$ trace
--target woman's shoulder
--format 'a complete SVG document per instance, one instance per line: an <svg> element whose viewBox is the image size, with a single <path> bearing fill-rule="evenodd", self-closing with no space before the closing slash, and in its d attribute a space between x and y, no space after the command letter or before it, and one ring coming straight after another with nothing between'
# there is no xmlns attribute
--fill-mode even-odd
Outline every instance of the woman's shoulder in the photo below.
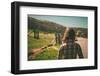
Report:
<svg viewBox="0 0 100 76"><path fill-rule="evenodd" d="M68 47L66 46L67 44L66 43L62 43L60 46L60 48L64 49L64 48Z"/></svg>
<svg viewBox="0 0 100 76"><path fill-rule="evenodd" d="M80 44L79 43L75 43L73 44L77 47L80 47Z"/></svg>
<svg viewBox="0 0 100 76"><path fill-rule="evenodd" d="M62 47L66 46L66 43L63 43L63 45L62 43L60 47Z"/></svg>
<svg viewBox="0 0 100 76"><path fill-rule="evenodd" d="M64 44L61 44L59 50L61 51L62 49L63 51L66 46L66 43L62 43Z"/></svg>

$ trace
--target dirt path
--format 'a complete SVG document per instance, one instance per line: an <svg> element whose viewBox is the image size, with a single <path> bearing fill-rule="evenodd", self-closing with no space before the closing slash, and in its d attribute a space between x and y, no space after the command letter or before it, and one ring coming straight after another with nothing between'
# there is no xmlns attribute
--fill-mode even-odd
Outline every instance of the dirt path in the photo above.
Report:
<svg viewBox="0 0 100 76"><path fill-rule="evenodd" d="M79 46L81 46L84 57L87 58L88 56L88 39L86 38L82 38L80 37L76 39L79 41L75 41L79 44L81 45Z"/></svg>

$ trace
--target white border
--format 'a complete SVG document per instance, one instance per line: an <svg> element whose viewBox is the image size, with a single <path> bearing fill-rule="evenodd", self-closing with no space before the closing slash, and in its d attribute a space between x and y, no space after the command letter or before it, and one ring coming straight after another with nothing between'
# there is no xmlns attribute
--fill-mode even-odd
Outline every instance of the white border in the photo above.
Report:
<svg viewBox="0 0 100 76"><path fill-rule="evenodd" d="M68 67L72 67L87 66L93 66L94 64L94 11L86 10L81 10L65 9L51 8L35 7L28 7L22 6L24 7L20 7L20 70L38 69L55 68ZM72 59L68 60L45 60L41 61L43 60L39 61L27 61L27 29L28 31L27 24L27 15L29 14L44 15L53 15L68 16L84 16L86 17L87 15L88 19L88 59L73 59L71 60Z"/></svg>

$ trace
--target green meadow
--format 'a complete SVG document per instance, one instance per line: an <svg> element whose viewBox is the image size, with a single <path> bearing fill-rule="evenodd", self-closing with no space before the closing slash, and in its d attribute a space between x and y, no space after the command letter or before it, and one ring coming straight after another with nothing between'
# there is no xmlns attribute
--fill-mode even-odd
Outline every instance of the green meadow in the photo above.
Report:
<svg viewBox="0 0 100 76"><path fill-rule="evenodd" d="M32 51L32 49L37 49L42 47L45 46L49 45L55 37L54 34L55 33L50 33L47 35L46 35L42 32L39 33L39 37L41 37L39 39L35 39L34 36L34 32L33 32L29 35L28 36L28 53L31 53ZM42 50L44 51L36 55L34 59L29 57L31 55L28 55L28 60L48 60L57 59L58 54L58 50L60 46L59 44L57 45L53 45L55 46L48 47Z"/></svg>

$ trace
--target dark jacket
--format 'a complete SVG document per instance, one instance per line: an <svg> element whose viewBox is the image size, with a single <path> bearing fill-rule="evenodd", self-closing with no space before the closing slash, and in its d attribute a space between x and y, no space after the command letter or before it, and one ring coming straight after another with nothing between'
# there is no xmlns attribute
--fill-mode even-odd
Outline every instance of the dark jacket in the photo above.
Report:
<svg viewBox="0 0 100 76"><path fill-rule="evenodd" d="M64 45L62 45L59 51L59 54L58 59L76 59L78 54L79 59L80 58L84 58L83 55L82 50L79 44L77 43L69 42Z"/></svg>

